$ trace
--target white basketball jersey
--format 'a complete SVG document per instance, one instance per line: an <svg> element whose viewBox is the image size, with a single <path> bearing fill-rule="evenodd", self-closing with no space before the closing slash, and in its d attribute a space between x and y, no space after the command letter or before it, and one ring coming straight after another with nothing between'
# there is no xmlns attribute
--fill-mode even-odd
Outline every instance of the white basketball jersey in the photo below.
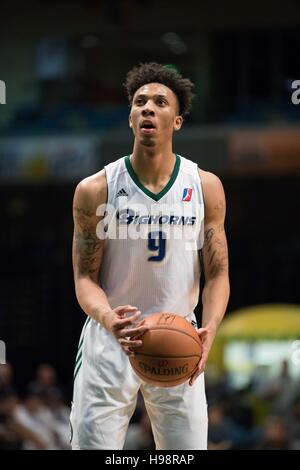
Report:
<svg viewBox="0 0 300 470"><path fill-rule="evenodd" d="M106 237L99 281L107 296L111 307L130 304L141 310L143 317L158 311L172 312L185 317L193 312L198 302L200 278L199 250L203 247L204 233L204 204L201 183L197 165L183 157L176 154L176 161L172 175L166 187L158 194L154 194L142 185L132 167L129 156L121 158L105 167L108 189L106 225Z"/></svg>

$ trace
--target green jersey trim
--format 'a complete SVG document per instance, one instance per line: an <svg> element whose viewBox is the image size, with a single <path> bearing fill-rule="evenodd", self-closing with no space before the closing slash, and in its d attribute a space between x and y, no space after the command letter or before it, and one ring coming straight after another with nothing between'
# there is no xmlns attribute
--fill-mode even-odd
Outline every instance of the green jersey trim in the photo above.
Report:
<svg viewBox="0 0 300 470"><path fill-rule="evenodd" d="M136 185L148 196L154 200L158 201L170 190L174 183L178 175L180 167L180 156L176 153L176 160L174 168L170 179L166 186L157 194L154 193L146 188L140 181L131 164L129 155L125 156L125 164L128 172L131 178Z"/></svg>

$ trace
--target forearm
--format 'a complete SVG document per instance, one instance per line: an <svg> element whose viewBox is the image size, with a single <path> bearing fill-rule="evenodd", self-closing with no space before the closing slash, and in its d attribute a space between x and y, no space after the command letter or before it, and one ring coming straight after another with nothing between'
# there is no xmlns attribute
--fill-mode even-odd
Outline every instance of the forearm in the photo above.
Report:
<svg viewBox="0 0 300 470"><path fill-rule="evenodd" d="M94 282L91 278L87 277L81 277L75 281L76 295L77 299L81 307L85 313L95 320L101 324L106 327L107 325L107 318L111 315L112 309L109 303L106 295L102 288Z"/></svg>
<svg viewBox="0 0 300 470"><path fill-rule="evenodd" d="M202 319L202 327L210 329L213 331L216 331L224 316L227 306L229 298L230 289L228 276L224 274L225 275L219 275L207 281L205 284L202 295L203 312Z"/></svg>

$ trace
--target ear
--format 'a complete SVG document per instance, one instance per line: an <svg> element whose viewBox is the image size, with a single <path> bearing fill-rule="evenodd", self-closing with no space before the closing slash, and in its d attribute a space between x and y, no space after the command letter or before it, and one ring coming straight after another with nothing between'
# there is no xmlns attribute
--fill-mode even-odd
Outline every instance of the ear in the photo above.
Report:
<svg viewBox="0 0 300 470"><path fill-rule="evenodd" d="M183 119L182 116L176 116L174 123L174 130L176 131L180 130L181 127L183 123Z"/></svg>
<svg viewBox="0 0 300 470"><path fill-rule="evenodd" d="M129 127L132 128L132 119L130 114L128 119L129 123Z"/></svg>

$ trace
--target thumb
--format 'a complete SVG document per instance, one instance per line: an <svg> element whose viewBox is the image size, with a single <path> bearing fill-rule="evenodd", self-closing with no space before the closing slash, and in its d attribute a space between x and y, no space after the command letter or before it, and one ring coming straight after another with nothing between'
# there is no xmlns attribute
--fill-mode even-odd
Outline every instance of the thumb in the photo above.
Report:
<svg viewBox="0 0 300 470"><path fill-rule="evenodd" d="M207 336L208 330L207 328L199 328L198 330L197 328L197 332L199 336L199 337L204 338L205 338L206 334Z"/></svg>

